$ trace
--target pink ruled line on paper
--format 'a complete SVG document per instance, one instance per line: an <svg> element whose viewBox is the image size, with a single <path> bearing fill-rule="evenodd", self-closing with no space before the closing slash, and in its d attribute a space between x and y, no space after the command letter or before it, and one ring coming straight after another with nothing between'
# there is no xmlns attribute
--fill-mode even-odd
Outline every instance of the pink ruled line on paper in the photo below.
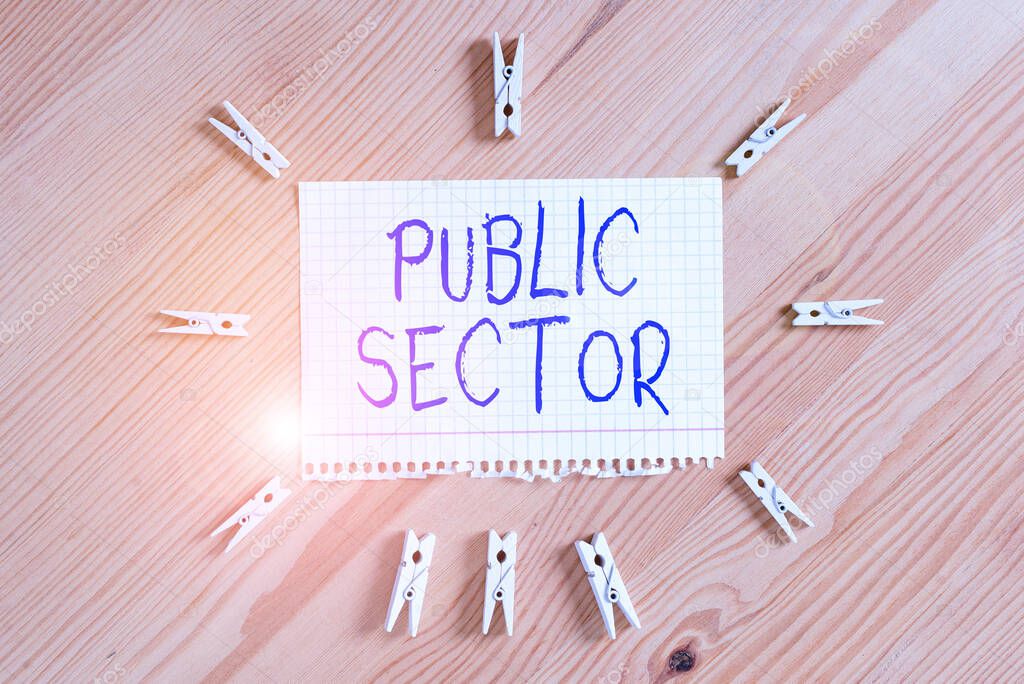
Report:
<svg viewBox="0 0 1024 684"><path fill-rule="evenodd" d="M654 428L618 429L613 428L609 429L562 429L540 430L493 430L459 431L417 432L360 432L338 433L307 433L306 437L359 436L460 436L484 434L495 435L553 434L576 433L648 432L718 431L723 431L725 428Z"/></svg>

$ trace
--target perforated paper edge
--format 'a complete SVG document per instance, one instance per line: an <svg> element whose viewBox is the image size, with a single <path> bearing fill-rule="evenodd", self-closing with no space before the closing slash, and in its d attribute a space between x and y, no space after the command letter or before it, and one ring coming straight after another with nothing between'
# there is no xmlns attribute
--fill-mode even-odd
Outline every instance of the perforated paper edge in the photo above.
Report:
<svg viewBox="0 0 1024 684"><path fill-rule="evenodd" d="M467 472L473 478L513 478L530 482L541 479L557 482L570 475L576 474L598 478L654 476L685 469L687 461L695 464L702 460L708 469L712 469L715 461L723 457L710 457L658 459L643 458L584 459L578 464L571 460L563 465L561 461L529 460L492 463L485 461L457 461L432 463L350 462L303 462L302 479L308 481L372 481L406 479L423 479L432 475L450 475Z"/></svg>

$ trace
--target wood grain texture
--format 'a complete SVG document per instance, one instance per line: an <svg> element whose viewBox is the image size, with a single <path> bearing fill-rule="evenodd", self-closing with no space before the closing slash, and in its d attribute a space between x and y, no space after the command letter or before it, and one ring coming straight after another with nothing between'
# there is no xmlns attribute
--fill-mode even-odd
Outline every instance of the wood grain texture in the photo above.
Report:
<svg viewBox="0 0 1024 684"><path fill-rule="evenodd" d="M1024 6L1015 0L814 1L533 3L342 3L132 2L10 2L0 14L0 207L0 677L17 681L427 681L510 680L660 681L697 676L710 681L1020 681L1024 676L1024 505L1024 362ZM455 478L326 486L299 481L299 291L297 181L302 180L674 176L725 176L727 456L718 466L645 479L533 483ZM605 530L644 625L608 641L571 543ZM419 638L383 633L385 608L406 527L439 535ZM516 635L480 635L486 529L520 532ZM527 33L523 139L495 141L491 133L489 37ZM721 161L787 91L809 119L742 180L726 173ZM789 303L830 297L884 297L882 328L791 330ZM252 119L293 164L275 182L206 124L227 97ZM817 523L786 545L736 473L756 457ZM276 473L297 493L229 556L209 531ZM239 341L158 335L163 307L249 312L251 337Z"/></svg>

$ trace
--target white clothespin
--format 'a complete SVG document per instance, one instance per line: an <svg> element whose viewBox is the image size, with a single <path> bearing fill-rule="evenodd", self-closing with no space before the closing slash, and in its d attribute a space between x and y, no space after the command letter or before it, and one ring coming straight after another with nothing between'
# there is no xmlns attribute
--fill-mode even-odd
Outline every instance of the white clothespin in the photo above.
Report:
<svg viewBox="0 0 1024 684"><path fill-rule="evenodd" d="M239 528L225 549L225 553L229 552L287 497L291 494L291 490L282 487L281 478L277 475L254 496L218 527L211 535L211 538L234 526Z"/></svg>
<svg viewBox="0 0 1024 684"><path fill-rule="evenodd" d="M802 114L778 129L775 125L790 103L789 97L724 161L727 166L736 166L736 175L741 176L777 144L800 123L805 119L806 114Z"/></svg>
<svg viewBox="0 0 1024 684"><path fill-rule="evenodd" d="M223 314L193 311L171 310L161 310L162 314L186 320L188 324L162 329L158 332L205 335L242 336L249 336L244 326L252 316L240 314Z"/></svg>
<svg viewBox="0 0 1024 684"><path fill-rule="evenodd" d="M495 107L495 136L499 137L507 130L517 137L522 134L522 124L521 101L523 89L523 67L525 34L520 33L513 63L506 66L498 33L494 32L493 41L494 79Z"/></svg>
<svg viewBox="0 0 1024 684"><path fill-rule="evenodd" d="M743 480L759 499L793 542L798 541L786 517L786 513L790 512L810 528L815 526L809 518L775 482L763 467L755 461L750 466L750 471L741 471L740 475Z"/></svg>
<svg viewBox="0 0 1024 684"><path fill-rule="evenodd" d="M854 315L853 311L859 309L884 303L882 299L871 299L869 300L839 300L812 302L800 302L792 304L792 309L798 314L792 321L792 326L854 325L882 325L884 321Z"/></svg>
<svg viewBox="0 0 1024 684"><path fill-rule="evenodd" d="M494 529L489 530L483 620L483 634L487 634L497 602L502 604L507 634L511 636L513 632L515 578L516 551L517 535L515 531L507 533L503 540Z"/></svg>
<svg viewBox="0 0 1024 684"><path fill-rule="evenodd" d="M386 617L385 631L391 632L405 603L409 604L409 635L415 637L418 630L418 624L421 616L430 565L435 544L435 536L427 533L419 540L412 529L407 531L402 554L402 560L398 569Z"/></svg>
<svg viewBox="0 0 1024 684"><path fill-rule="evenodd" d="M279 177L281 169L290 166L290 162L272 145L266 139L231 103L225 100L223 104L238 127L238 131L211 117L208 121L231 140L246 154L254 159L262 167L275 178Z"/></svg>
<svg viewBox="0 0 1024 684"><path fill-rule="evenodd" d="M614 613L614 605L618 605L631 625L640 630L641 625L638 616L630 600L623 581L612 556L605 537L601 531L594 535L590 544L583 541L576 541L575 546L588 577L607 631L611 639L615 639L616 635Z"/></svg>

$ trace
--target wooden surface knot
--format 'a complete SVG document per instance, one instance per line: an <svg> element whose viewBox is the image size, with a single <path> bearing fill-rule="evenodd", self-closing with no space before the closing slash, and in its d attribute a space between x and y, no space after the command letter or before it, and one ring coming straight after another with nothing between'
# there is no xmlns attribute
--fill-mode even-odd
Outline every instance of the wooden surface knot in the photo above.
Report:
<svg viewBox="0 0 1024 684"><path fill-rule="evenodd" d="M696 660L695 654L687 647L675 651L670 657L668 665L670 670L674 672L688 672L694 668Z"/></svg>

